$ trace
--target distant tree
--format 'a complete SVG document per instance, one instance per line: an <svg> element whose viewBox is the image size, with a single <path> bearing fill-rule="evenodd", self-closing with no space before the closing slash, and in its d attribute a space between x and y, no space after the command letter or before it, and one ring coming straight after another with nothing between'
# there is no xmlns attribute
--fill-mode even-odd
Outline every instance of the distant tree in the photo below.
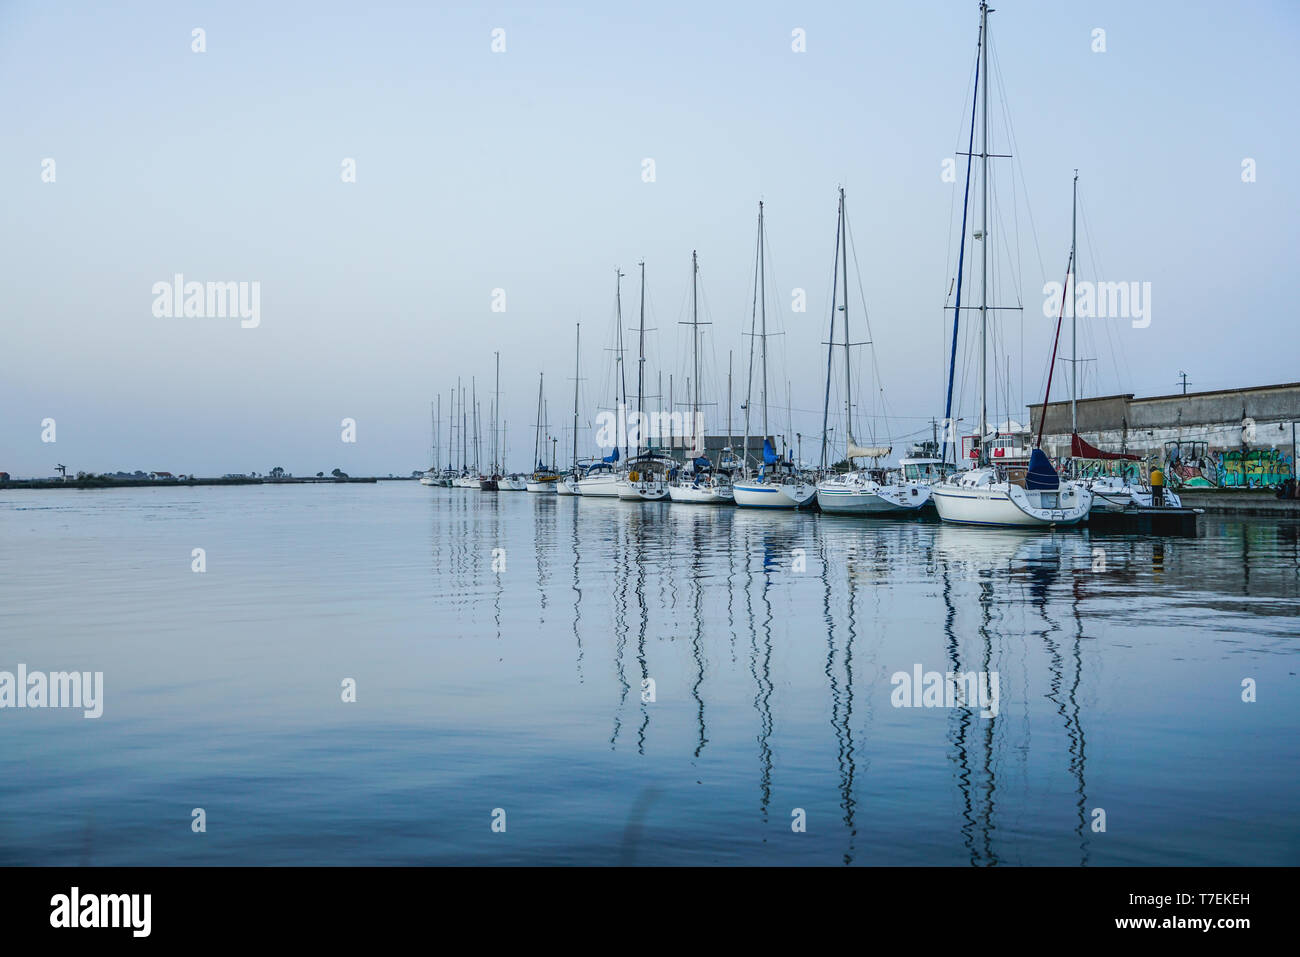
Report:
<svg viewBox="0 0 1300 957"><path fill-rule="evenodd" d="M319 471L316 473L316 477L323 477L324 473Z"/></svg>
<svg viewBox="0 0 1300 957"><path fill-rule="evenodd" d="M282 478L285 473L282 467L277 466L270 471L269 476L274 479Z"/></svg>
<svg viewBox="0 0 1300 957"><path fill-rule="evenodd" d="M344 479L348 477L346 473L342 472L340 469L336 468L332 470L331 475L337 479Z"/></svg>

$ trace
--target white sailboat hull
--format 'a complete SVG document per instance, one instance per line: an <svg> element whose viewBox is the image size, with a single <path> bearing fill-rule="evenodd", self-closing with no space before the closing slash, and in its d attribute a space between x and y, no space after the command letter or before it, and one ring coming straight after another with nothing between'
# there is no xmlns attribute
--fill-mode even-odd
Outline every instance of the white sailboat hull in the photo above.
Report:
<svg viewBox="0 0 1300 957"><path fill-rule="evenodd" d="M616 492L618 499L626 501L662 501L668 499L668 489L666 484L661 480L639 481L633 482L626 478L620 478L616 484Z"/></svg>
<svg viewBox="0 0 1300 957"><path fill-rule="evenodd" d="M603 473L584 477L576 483L577 494L584 497L595 497L618 498L617 486L617 476L611 473Z"/></svg>
<svg viewBox="0 0 1300 957"><path fill-rule="evenodd" d="M545 482L526 481L526 490L531 493L548 494L555 494L556 490L557 482L553 481Z"/></svg>
<svg viewBox="0 0 1300 957"><path fill-rule="evenodd" d="M1016 527L1047 527L1077 524L1086 519L1093 504L1093 495L1088 489L1065 481L1056 491L1029 490L1004 482L969 487L959 482L945 482L933 488L933 499L942 521L960 524Z"/></svg>
<svg viewBox="0 0 1300 957"><path fill-rule="evenodd" d="M914 514L931 502L931 488L927 485L916 483L901 485L875 485L871 487L856 487L836 482L823 482L817 486L817 502L822 511L829 513L873 515L891 515Z"/></svg>
<svg viewBox="0 0 1300 957"><path fill-rule="evenodd" d="M570 476L566 476L556 483L556 491L558 495L565 496L576 496L579 494L576 481Z"/></svg>
<svg viewBox="0 0 1300 957"><path fill-rule="evenodd" d="M764 482L740 482L733 485L734 502L739 507L762 508L795 509L808 505L815 498L816 488L812 484L801 482L768 483Z"/></svg>
<svg viewBox="0 0 1300 957"><path fill-rule="evenodd" d="M687 484L673 484L668 486L668 494L671 501L675 503L706 504L734 504L734 493L731 485Z"/></svg>

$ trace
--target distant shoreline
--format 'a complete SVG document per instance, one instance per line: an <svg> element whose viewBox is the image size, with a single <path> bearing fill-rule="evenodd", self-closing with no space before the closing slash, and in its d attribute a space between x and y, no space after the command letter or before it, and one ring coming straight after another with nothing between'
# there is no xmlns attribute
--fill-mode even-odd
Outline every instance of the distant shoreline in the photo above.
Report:
<svg viewBox="0 0 1300 957"><path fill-rule="evenodd" d="M165 479L114 479L98 478L61 480L57 479L36 479L0 481L0 490L17 489L97 489L143 487L210 486L320 484L346 484L355 483L372 484L378 481L414 481L412 477L313 477L268 478L252 477Z"/></svg>

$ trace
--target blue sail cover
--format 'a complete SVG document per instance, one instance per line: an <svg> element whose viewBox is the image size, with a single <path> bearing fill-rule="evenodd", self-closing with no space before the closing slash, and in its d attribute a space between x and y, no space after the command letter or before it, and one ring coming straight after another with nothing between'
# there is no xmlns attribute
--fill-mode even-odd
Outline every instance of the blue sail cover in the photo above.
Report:
<svg viewBox="0 0 1300 957"><path fill-rule="evenodd" d="M619 461L619 451L617 447L615 447L611 454L603 457L602 461L606 463L613 463Z"/></svg>
<svg viewBox="0 0 1300 957"><path fill-rule="evenodd" d="M699 457L693 460L694 466L698 469L705 469L710 467L711 463L707 457Z"/></svg>
<svg viewBox="0 0 1300 957"><path fill-rule="evenodd" d="M768 439L764 439L763 456L765 464L775 464L779 459L778 455Z"/></svg>
<svg viewBox="0 0 1300 957"><path fill-rule="evenodd" d="M1059 476L1042 450L1035 448L1031 453L1026 479L1026 489L1054 490L1059 488L1060 483Z"/></svg>

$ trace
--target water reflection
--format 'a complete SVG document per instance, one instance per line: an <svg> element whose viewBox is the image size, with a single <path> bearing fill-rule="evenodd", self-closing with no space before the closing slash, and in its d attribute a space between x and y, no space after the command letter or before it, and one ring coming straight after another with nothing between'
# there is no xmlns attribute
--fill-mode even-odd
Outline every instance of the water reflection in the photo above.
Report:
<svg viewBox="0 0 1300 957"><path fill-rule="evenodd" d="M1097 838L1090 827L1089 738L1107 716L1085 705L1105 673L1096 638L1131 626L1134 606L1162 607L1169 622L1200 608L1240 613L1238 598L1260 599L1251 615L1296 614L1300 542L1293 528L1244 525L1218 537L1164 541L1134 537L971 529L916 522L866 522L814 515L563 500L534 503L535 619L553 625L555 570L566 564L574 684L608 687L609 749L647 760L686 758L705 770L719 733L727 743L712 760L736 768L731 742L735 728L748 724L748 771L754 823L762 835L788 831L787 804L804 800L809 783L830 774L842 863L882 863L878 814L906 815L909 787L926 791L916 799L948 850L928 854L930 860L950 862L955 851L970 865L1093 863ZM999 674L1001 704L991 717L961 706L933 714L888 707L892 674L919 663L927 670ZM462 543L470 538L469 505L450 507L449 552L434 555L465 577L471 595L482 568ZM1230 563L1237 575L1207 588L1206 563ZM748 719L735 709L740 675L747 677ZM1295 641L1270 634L1259 639L1294 654ZM638 804L637 832L659 811ZM807 719L821 711L825 746ZM815 685L806 666L818 646ZM934 774L947 776L947 788L933 789ZM493 606L499 634L502 592Z"/></svg>
<svg viewBox="0 0 1300 957"><path fill-rule="evenodd" d="M648 864L1295 865L1300 698L1292 694L1300 649L1300 536L1297 525L1206 518L1196 539L1001 532L817 516L492 494L394 484L117 491L90 499L60 491L23 493L21 507L0 508L0 584L9 663L105 669L109 701L100 721L40 710L8 713L0 756L0 859L14 863L162 864L517 863ZM922 670L998 674L996 717L959 707L895 707L892 676ZM193 842L173 814L197 797L225 810L221 842ZM210 545L210 574L192 576L184 556L195 541ZM509 836L489 833L483 810L509 807ZM339 702L341 677L358 677L358 703ZM1096 808L1110 811L1110 833L1093 832ZM1243 677L1258 682L1258 702L1241 701Z"/></svg>

